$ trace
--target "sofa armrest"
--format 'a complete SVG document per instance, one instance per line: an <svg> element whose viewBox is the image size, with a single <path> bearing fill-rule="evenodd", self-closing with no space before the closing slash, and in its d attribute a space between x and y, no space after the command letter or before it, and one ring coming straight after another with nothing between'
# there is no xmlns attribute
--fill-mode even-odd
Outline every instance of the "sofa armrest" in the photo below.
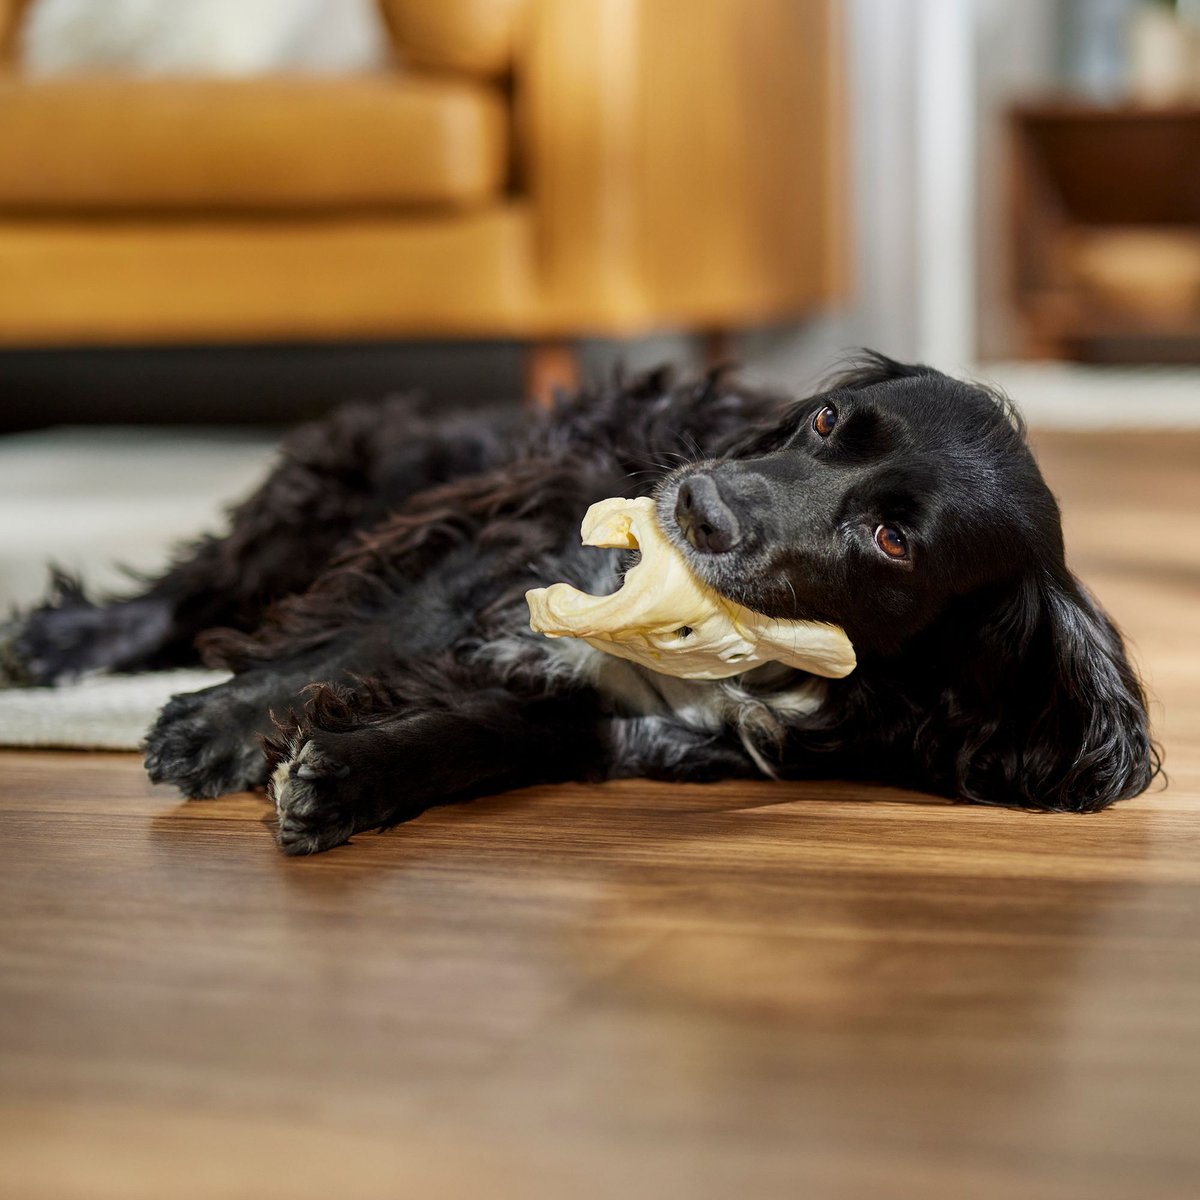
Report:
<svg viewBox="0 0 1200 1200"><path fill-rule="evenodd" d="M518 117L525 175L536 213L538 261L553 326L631 330L671 324L729 326L809 310L840 295L845 250L842 223L840 48L835 0L533 0L517 61Z"/></svg>
<svg viewBox="0 0 1200 1200"><path fill-rule="evenodd" d="M503 74L511 68L515 42L528 4L526 0L379 0L379 7L398 54L405 63L418 67L447 70L488 77Z"/></svg>

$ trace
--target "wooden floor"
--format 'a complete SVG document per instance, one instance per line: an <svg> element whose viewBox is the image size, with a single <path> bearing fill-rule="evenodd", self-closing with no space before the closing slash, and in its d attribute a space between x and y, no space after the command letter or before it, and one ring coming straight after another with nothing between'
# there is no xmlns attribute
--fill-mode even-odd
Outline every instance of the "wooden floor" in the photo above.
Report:
<svg viewBox="0 0 1200 1200"><path fill-rule="evenodd" d="M406 827L311 860L285 860L273 850L264 800L251 796L188 804L147 783L132 755L0 754L0 1197L29 1198L571 1197L1177 1198L1200 1195L1200 436L1084 435L1040 440L1047 473L1064 500L1074 562L1132 636L1154 692L1171 785L1099 816L1038 815L954 807L905 793L836 784L545 788L428 814Z"/></svg>

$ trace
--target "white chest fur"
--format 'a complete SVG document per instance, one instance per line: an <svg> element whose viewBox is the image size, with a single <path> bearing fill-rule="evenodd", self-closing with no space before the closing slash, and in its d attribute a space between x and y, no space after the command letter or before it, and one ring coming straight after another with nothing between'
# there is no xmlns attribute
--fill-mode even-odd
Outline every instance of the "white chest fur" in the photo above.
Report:
<svg viewBox="0 0 1200 1200"><path fill-rule="evenodd" d="M776 773L768 757L788 724L817 712L822 704L828 685L823 679L778 667L766 667L745 677L717 680L690 680L659 674L639 665L612 656L576 639L564 639L547 643L547 651L566 673L588 680L618 712L629 716L668 717L691 729L715 732L726 727L737 734L749 755L764 774L773 777Z"/></svg>

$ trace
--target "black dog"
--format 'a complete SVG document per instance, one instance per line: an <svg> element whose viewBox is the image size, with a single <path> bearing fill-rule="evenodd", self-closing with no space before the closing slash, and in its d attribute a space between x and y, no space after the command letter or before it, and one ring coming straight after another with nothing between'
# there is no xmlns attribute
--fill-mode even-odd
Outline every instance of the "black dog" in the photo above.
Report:
<svg viewBox="0 0 1200 1200"><path fill-rule="evenodd" d="M197 798L268 783L278 808L280 845L289 853L324 851L363 829L396 823L436 803L538 782L640 776L693 781L752 775L870 777L988 804L1091 811L1144 790L1159 768L1141 690L1116 629L1066 568L1058 509L1028 450L1019 420L1002 398L929 369L871 355L819 396L790 406L716 376L676 387L662 374L562 403L553 414L481 424L468 418L434 418L407 401L349 408L292 436L264 488L233 512L229 535L204 540L135 598L96 607L63 578L54 601L14 624L6 652L10 677L43 684L95 669L138 671L203 659L237 672L229 683L171 700L146 740L149 775ZM839 623L855 644L860 665L848 678L830 682L773 664L719 684L656 675L569 639L551 641L530 633L524 591L562 579L597 593L619 586L622 554L579 547L579 520L590 503L610 495L655 494L660 520L701 578L737 602L769 615Z"/></svg>

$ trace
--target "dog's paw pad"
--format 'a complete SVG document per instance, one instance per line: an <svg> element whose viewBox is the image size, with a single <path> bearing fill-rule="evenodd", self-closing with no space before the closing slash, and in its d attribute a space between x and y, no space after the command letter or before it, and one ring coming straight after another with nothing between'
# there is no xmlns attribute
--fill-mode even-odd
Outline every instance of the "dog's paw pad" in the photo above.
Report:
<svg viewBox="0 0 1200 1200"><path fill-rule="evenodd" d="M299 755L292 765L293 773L300 778L310 780L333 778L339 779L344 778L349 774L349 767L339 763L315 751L315 743L310 741L305 743Z"/></svg>
<svg viewBox="0 0 1200 1200"><path fill-rule="evenodd" d="M338 798L336 784L349 775L349 768L335 759L313 739L304 742L291 757L279 763L271 777L270 790L275 802L278 819L278 840L281 848L287 855L307 855L327 850L348 840L354 831L353 817Z"/></svg>

